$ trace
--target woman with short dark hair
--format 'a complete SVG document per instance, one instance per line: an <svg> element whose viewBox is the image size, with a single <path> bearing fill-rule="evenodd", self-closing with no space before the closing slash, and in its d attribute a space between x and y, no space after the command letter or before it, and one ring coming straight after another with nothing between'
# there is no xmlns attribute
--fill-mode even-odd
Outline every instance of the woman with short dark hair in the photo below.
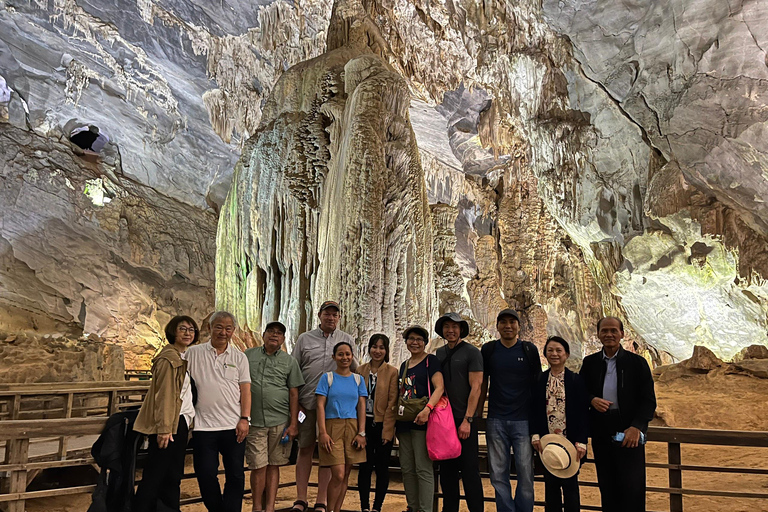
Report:
<svg viewBox="0 0 768 512"><path fill-rule="evenodd" d="M168 343L153 361L151 384L134 425L134 430L149 436L149 452L132 508L135 512L153 512L159 510L180 511L180 484L184 471L184 464L189 427L195 415L192 400L191 380L187 372L187 363L182 357L187 348L198 341L199 330L194 320L187 316L176 316L166 325L165 332Z"/></svg>
<svg viewBox="0 0 768 512"><path fill-rule="evenodd" d="M429 332L421 326L416 325L406 328L403 334L407 349L411 353L411 357L400 365L398 399L411 400L427 399L426 404L413 421L397 421L396 425L403 482L407 505L407 512L432 512L435 485L433 463L428 454L426 443L426 430L429 416L444 392L444 383L439 359L435 355L426 353L425 349L429 339Z"/></svg>
<svg viewBox="0 0 768 512"><path fill-rule="evenodd" d="M586 454L588 427L588 404L586 388L580 376L564 367L570 354L569 343L559 336L551 336L546 341L543 352L551 368L542 374L534 391L531 422L532 443L535 449L541 454L543 449L540 439L549 434L562 435L575 445L578 465ZM545 468L544 472L545 488L545 512L562 512L564 507L565 512L580 512L580 493L578 481L578 471L572 476L565 478L557 477Z"/></svg>
<svg viewBox="0 0 768 512"><path fill-rule="evenodd" d="M368 392L366 403L366 448L367 454L366 461L359 466L358 485L362 512L380 511L389 486L389 463L395 431L395 409L398 398L398 373L396 368L389 364L390 343L387 336L381 333L372 335L367 346L370 362L358 367L357 371L365 380ZM372 510L370 506L371 474L375 468L376 474L376 489Z"/></svg>

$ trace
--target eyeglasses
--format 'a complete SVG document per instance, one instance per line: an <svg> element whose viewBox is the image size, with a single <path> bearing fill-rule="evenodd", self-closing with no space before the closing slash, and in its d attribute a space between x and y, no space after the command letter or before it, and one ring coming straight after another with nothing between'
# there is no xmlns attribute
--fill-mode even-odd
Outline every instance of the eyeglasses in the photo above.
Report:
<svg viewBox="0 0 768 512"><path fill-rule="evenodd" d="M284 333L284 331L282 329L278 328L270 328L265 331L265 334L274 334L283 335Z"/></svg>
<svg viewBox="0 0 768 512"><path fill-rule="evenodd" d="M189 327L179 326L177 330L182 333L189 333L194 334L198 330L193 327Z"/></svg>
<svg viewBox="0 0 768 512"><path fill-rule="evenodd" d="M416 337L410 336L405 340L408 342L416 342L425 343L425 340L421 337Z"/></svg>

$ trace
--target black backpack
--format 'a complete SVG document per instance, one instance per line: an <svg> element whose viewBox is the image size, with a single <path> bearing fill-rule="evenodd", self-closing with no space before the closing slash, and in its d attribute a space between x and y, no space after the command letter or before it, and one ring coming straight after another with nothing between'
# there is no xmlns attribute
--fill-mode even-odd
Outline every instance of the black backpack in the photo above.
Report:
<svg viewBox="0 0 768 512"><path fill-rule="evenodd" d="M132 429L138 413L138 409L113 414L107 421L104 429L94 444L91 451L92 456L101 469L98 482L92 496L92 503L87 512L131 512L131 500L134 494L134 485L138 444L141 435Z"/></svg>

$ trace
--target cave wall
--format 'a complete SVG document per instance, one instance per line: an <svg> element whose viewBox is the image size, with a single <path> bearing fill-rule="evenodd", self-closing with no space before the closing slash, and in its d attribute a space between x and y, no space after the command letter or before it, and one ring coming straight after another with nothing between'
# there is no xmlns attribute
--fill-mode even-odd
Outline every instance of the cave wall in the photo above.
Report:
<svg viewBox="0 0 768 512"><path fill-rule="evenodd" d="M187 314L201 321L213 310L213 297L216 216L167 197L124 176L118 154L94 162L74 153L72 144L62 135L57 139L17 128L8 123L0 123L0 202L3 206L0 218L0 297L0 327L3 331L24 333L28 336L65 335L75 340L80 336L93 334L107 342L123 345L127 368L148 368L150 358L164 338L163 327L174 314Z"/></svg>
<svg viewBox="0 0 768 512"><path fill-rule="evenodd" d="M0 118L7 200L0 211L2 274L0 328L46 333L94 332L126 344L130 364L144 364L167 314L192 311L201 319L212 310L214 225L220 210L217 301L234 309L249 328L260 329L265 319L280 316L295 333L313 324L316 304L331 293L350 303L347 329L384 329L392 335L410 316L429 322L446 307L460 307L477 325L479 341L494 335L493 311L506 304L523 310L525 336L540 342L547 334L562 333L589 352L594 345L594 320L602 313L624 318L630 339L657 359L688 357L694 344L704 344L726 359L747 344L768 342L768 261L766 132L766 8L763 1L674 0L662 4L646 0L627 5L604 0L431 2L426 0L225 1L215 7L203 1L0 0ZM352 82L390 83L389 106L353 116L342 65L365 54L378 58L373 67L354 68ZM82 123L96 123L111 139L100 161L73 155L65 134ZM398 140L378 135L379 153L359 153L356 140L391 130ZM450 205L433 228L426 203ZM382 207L361 202L362 195L382 193ZM390 279L415 265L417 280ZM404 256L384 247L416 247ZM179 236L165 218L195 237ZM390 267L371 265L381 257Z"/></svg>
<svg viewBox="0 0 768 512"><path fill-rule="evenodd" d="M35 383L92 381L111 382L122 382L125 377L125 362L123 349L119 344L102 341L95 335L89 336L95 339L45 335L43 336L22 334L15 328L13 333L7 334L0 332L0 383Z"/></svg>
<svg viewBox="0 0 768 512"><path fill-rule="evenodd" d="M749 343L765 343L768 319L764 257L767 245L763 224L766 188L765 124L766 64L764 46L765 4L760 2L714 2L687 0L661 4L645 1L626 6L607 2L454 2L443 4L419 1L390 4L366 3L369 16L376 21L389 48L388 61L412 80L414 94L439 102L447 92L465 86L483 88L493 100L479 118L480 143L508 156L521 144L537 184L537 194L548 211L579 250L599 292L585 294L598 300L603 313L625 318L631 338L680 359L688 356L694 343L705 344L727 357ZM513 258L501 274L524 271ZM676 193L664 189L662 183L678 183ZM566 322L571 329L582 322L573 317ZM558 318L548 329L563 328ZM591 337L581 324L582 339ZM587 318L597 313L579 310ZM571 268L577 274L581 262Z"/></svg>

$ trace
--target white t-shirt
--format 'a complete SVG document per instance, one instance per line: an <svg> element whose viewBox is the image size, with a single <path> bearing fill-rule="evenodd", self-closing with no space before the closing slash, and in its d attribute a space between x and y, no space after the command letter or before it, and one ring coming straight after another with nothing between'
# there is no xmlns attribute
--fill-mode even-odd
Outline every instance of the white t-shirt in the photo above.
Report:
<svg viewBox="0 0 768 512"><path fill-rule="evenodd" d="M192 425L192 421L195 416L195 412L189 372L186 372L181 393L182 403L180 413L185 419L188 428Z"/></svg>
<svg viewBox="0 0 768 512"><path fill-rule="evenodd" d="M194 379L197 391L197 403L195 407L195 430L203 431L234 430L241 416L240 397L240 383L250 383L250 374L248 361L245 355L230 342L223 353L219 354L210 342L190 347L186 352L189 374Z"/></svg>

